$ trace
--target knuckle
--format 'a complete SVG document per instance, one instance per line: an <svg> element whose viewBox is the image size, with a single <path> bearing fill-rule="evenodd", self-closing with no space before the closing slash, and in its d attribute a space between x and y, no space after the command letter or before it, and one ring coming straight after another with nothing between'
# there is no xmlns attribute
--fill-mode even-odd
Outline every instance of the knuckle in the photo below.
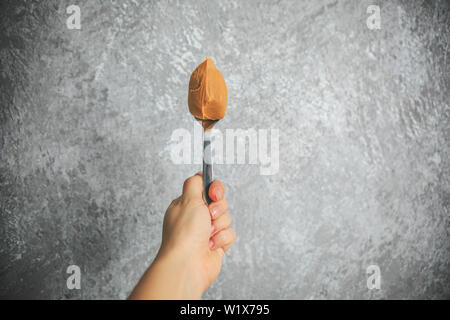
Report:
<svg viewBox="0 0 450 320"><path fill-rule="evenodd" d="M225 210L228 209L228 202L225 198L221 201L223 201L223 206Z"/></svg>
<svg viewBox="0 0 450 320"><path fill-rule="evenodd" d="M236 234L235 230L230 228L232 240L234 242L236 239Z"/></svg>
<svg viewBox="0 0 450 320"><path fill-rule="evenodd" d="M227 217L227 225L230 225L231 224L233 219L231 214L230 214L228 211L226 215Z"/></svg>
<svg viewBox="0 0 450 320"><path fill-rule="evenodd" d="M179 203L180 199L180 197L173 199L170 204L169 207L173 207L177 205Z"/></svg>
<svg viewBox="0 0 450 320"><path fill-rule="evenodd" d="M191 177L187 178L184 182L184 187L186 187L193 183L194 177Z"/></svg>

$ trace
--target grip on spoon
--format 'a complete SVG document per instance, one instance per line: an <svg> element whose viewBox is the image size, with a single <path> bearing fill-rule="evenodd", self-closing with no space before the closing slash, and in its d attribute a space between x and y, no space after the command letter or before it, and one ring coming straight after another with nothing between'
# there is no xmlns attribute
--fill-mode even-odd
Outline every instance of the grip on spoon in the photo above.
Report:
<svg viewBox="0 0 450 320"><path fill-rule="evenodd" d="M212 201L209 195L209 189L211 184L213 180L213 170L212 161L211 140L208 131L204 131L204 137L203 160L203 181L204 193L203 191L204 200L208 206Z"/></svg>

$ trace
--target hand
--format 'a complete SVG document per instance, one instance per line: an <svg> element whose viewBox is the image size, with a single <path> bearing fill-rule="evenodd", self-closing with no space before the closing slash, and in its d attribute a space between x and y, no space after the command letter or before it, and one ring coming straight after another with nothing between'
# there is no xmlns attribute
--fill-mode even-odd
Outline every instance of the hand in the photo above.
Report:
<svg viewBox="0 0 450 320"><path fill-rule="evenodd" d="M209 189L209 195L213 202L207 207L202 197L203 187L201 174L197 174L184 182L182 195L173 201L167 210L164 218L162 243L159 251L154 261L142 278L130 296L130 299L199 299L203 293L216 278L220 272L223 256L235 240L236 236L235 231L229 227L231 223L231 214L227 211L228 205L225 197L225 187L221 182L214 180Z"/></svg>

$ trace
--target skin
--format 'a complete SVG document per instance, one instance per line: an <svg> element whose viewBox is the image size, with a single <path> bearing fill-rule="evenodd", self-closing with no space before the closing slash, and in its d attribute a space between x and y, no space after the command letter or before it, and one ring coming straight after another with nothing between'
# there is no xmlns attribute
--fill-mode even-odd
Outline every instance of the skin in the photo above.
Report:
<svg viewBox="0 0 450 320"><path fill-rule="evenodd" d="M236 239L236 233L230 226L232 218L228 210L228 204L225 198L225 186L220 181L214 180L209 189L209 195L213 202L208 207L202 198L203 187L201 173L198 173L184 182L182 195L174 200L168 208L164 217L162 243L157 255L132 292L129 299L200 299L205 290L213 283L220 271L224 255Z"/></svg>

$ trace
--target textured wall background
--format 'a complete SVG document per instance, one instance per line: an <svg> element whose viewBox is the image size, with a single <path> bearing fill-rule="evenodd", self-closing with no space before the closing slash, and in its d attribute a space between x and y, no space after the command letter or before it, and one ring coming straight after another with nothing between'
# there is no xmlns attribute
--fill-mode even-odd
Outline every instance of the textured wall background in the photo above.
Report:
<svg viewBox="0 0 450 320"><path fill-rule="evenodd" d="M450 208L449 1L112 1L1 1L1 58L0 253L0 298L125 298L154 256L159 246L163 214L172 199L179 195L183 180L200 169L199 165L175 165L170 160L170 136L177 127L193 131L193 120L187 110L187 89L190 72L207 56L211 56L225 77L229 90L228 116L216 128L280 128L280 172L274 176L260 176L258 165L221 165L216 174L226 184L238 240L225 259L222 273L204 298L450 298ZM73 263L82 267L82 290L66 289L66 267ZM381 30L368 30L366 8L372 3L381 6ZM71 4L80 5L82 30L68 30L66 7ZM373 263L381 267L381 290L368 290L366 268Z"/></svg>

